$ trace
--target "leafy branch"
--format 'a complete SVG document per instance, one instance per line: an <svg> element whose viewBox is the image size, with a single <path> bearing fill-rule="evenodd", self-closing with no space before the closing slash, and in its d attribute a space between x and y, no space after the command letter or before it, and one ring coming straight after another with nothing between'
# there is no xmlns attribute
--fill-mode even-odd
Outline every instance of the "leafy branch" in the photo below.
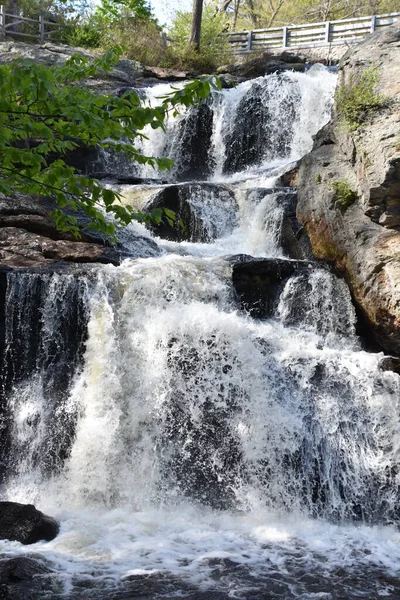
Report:
<svg viewBox="0 0 400 600"><path fill-rule="evenodd" d="M90 228L110 236L115 236L115 227L123 226L135 219L142 222L161 219L163 212L141 213L121 204L119 193L102 186L96 179L86 176L68 164L68 154L80 147L112 148L114 152L122 152L138 164L148 164L161 170L169 169L174 163L168 158L143 155L135 146L135 140L145 137L143 131L146 126L164 129L164 122L169 111L176 111L181 107L200 102L205 99L213 87L219 87L219 82L206 78L194 81L164 97L158 107L144 105L133 90L128 90L120 97L109 95L96 95L84 85L84 80L112 69L122 52L120 48L116 48L93 60L78 54L74 55L62 66L45 67L26 60L18 60L13 63L0 66L0 192L8 196L16 191L47 196L54 199L58 207L53 213L57 228L79 237L79 225L76 217L63 211L67 206L71 212L83 211L90 220ZM106 219L109 214L113 220Z"/></svg>

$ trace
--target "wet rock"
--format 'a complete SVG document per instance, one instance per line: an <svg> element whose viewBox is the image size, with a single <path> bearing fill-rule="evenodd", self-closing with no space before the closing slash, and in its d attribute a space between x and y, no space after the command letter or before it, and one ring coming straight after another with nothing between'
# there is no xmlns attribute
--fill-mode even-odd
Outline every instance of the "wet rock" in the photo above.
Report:
<svg viewBox="0 0 400 600"><path fill-rule="evenodd" d="M34 600L51 592L52 585L51 578L53 571L45 564L43 560L39 561L28 557L18 557L14 558L0 560L0 596L1 600Z"/></svg>
<svg viewBox="0 0 400 600"><path fill-rule="evenodd" d="M178 181L197 180L202 180L207 178L213 171L214 163L211 154L211 141L213 129L213 108L206 100L197 106L193 106L189 108L185 118L180 121L175 133L168 141L163 153L167 156L179 157L176 167L171 170Z"/></svg>
<svg viewBox="0 0 400 600"><path fill-rule="evenodd" d="M260 318L265 318L273 314L277 301L287 279L293 275L308 271L312 268L312 263L305 261L278 259L270 259L256 258L240 255L229 258L233 265L232 274L232 280L241 308L247 312L253 317Z"/></svg>
<svg viewBox="0 0 400 600"><path fill-rule="evenodd" d="M161 238L176 241L208 242L224 234L227 230L231 231L236 224L237 215L236 211L237 207L233 192L224 186L207 183L197 184L198 183L175 185L166 187L156 194L144 208L149 211L159 208L166 208L175 212L175 219L170 224L165 217L159 224L151 223L147 226L152 232Z"/></svg>
<svg viewBox="0 0 400 600"><path fill-rule="evenodd" d="M242 98L237 108L235 118L226 137L226 156L223 168L224 173L233 173L258 164L267 158L284 157L288 155L293 134L293 127L298 107L297 99L298 93L296 83L284 75L277 75L279 84L282 90L278 101L283 105L281 111L275 107L273 110L270 106L270 100L275 92L274 87L276 79L266 80L254 84Z"/></svg>
<svg viewBox="0 0 400 600"><path fill-rule="evenodd" d="M376 343L391 353L400 353L400 211L400 149L398 138L400 116L397 101L400 88L400 23L370 35L349 50L340 63L340 84L345 84L373 65L377 65L379 81L375 90L389 99L384 106L375 111L357 132L346 132L335 112L331 122L316 135L313 151L302 160L299 173L297 218L305 227L311 242L314 255L318 258L331 261L347 280L354 299L363 314ZM332 181L345 181L358 197L345 211L332 200Z"/></svg>
<svg viewBox="0 0 400 600"><path fill-rule="evenodd" d="M28 505L12 502L0 502L0 539L5 539L13 541L18 541L25 545L34 543L40 540L50 541L58 535L59 529L59 525L57 521L51 517L45 515L39 511L32 505Z"/></svg>
<svg viewBox="0 0 400 600"><path fill-rule="evenodd" d="M398 357L390 356L386 356L380 360L379 364L379 368L383 371L392 371L400 375L400 358Z"/></svg>
<svg viewBox="0 0 400 600"><path fill-rule="evenodd" d="M298 177L300 164L300 160L295 166L288 171L283 174L280 178L280 184L285 187L296 187L298 183Z"/></svg>

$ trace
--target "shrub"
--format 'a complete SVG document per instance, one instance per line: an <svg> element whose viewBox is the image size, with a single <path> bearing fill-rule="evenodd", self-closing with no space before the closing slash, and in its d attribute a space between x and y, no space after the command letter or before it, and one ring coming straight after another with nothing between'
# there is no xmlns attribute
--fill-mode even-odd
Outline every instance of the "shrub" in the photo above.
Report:
<svg viewBox="0 0 400 600"><path fill-rule="evenodd" d="M335 182L332 182L329 186L334 192L333 202L334 206L338 208L343 213L357 200L358 196L356 192L352 190L347 180L343 179Z"/></svg>
<svg viewBox="0 0 400 600"><path fill-rule="evenodd" d="M376 86L379 80L378 68L374 65L367 69L359 75L352 75L348 83L340 86L335 95L337 112L347 130L354 131L360 127L374 112L386 104L386 98L376 91Z"/></svg>
<svg viewBox="0 0 400 600"><path fill-rule="evenodd" d="M228 61L231 57L231 52L229 43L226 37L221 35L227 28L227 16L223 13L215 13L215 6L209 4L204 7L202 23L200 46L200 53L188 47L188 43L190 31L192 15L188 12L178 12L168 35L171 40L168 60L174 62L174 66L181 68L188 68L197 71L209 72L214 70L220 65Z"/></svg>

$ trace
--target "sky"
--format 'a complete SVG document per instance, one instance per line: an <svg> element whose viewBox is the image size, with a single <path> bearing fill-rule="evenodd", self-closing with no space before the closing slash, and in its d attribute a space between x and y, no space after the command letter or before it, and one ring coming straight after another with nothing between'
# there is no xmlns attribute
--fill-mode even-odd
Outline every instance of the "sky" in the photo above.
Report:
<svg viewBox="0 0 400 600"><path fill-rule="evenodd" d="M172 21L173 16L176 11L191 11L192 5L192 0L150 0L150 3L153 8L154 13L161 25L168 24Z"/></svg>

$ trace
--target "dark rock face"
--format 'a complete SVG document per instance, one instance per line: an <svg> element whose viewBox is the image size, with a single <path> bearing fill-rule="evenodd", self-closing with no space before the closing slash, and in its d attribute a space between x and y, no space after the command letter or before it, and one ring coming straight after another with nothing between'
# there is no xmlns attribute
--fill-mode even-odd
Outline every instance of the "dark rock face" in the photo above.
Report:
<svg viewBox="0 0 400 600"><path fill-rule="evenodd" d="M0 539L7 539L13 541L18 541L24 544L31 544L41 540L49 541L53 539L58 535L59 529L59 525L57 521L39 511L32 505L27 505L11 502L0 502Z"/></svg>
<svg viewBox="0 0 400 600"><path fill-rule="evenodd" d="M165 156L180 157L177 161L178 167L173 170L175 176L178 181L199 180L205 179L210 175L213 170L213 162L210 155L213 124L213 111L211 106L208 102L203 102L198 106L192 106L184 117L180 122L177 131L167 144L164 150Z"/></svg>
<svg viewBox="0 0 400 600"><path fill-rule="evenodd" d="M307 261L300 261L280 259L260 259L244 256L235 256L230 259L233 264L232 277L233 285L237 294L241 308L256 318L265 318L273 314L277 301L285 283L292 275L308 271L309 272L312 265Z"/></svg>
<svg viewBox="0 0 400 600"><path fill-rule="evenodd" d="M374 64L378 66L379 81L377 91L393 101L376 111L357 133L346 133L336 116L316 137L313 151L303 159L299 172L297 217L305 227L310 239L314 255L318 258L331 261L347 280L354 298L364 316L377 343L386 350L397 355L400 351L400 222L398 215L400 208L400 147L398 142L399 116L396 100L400 87L400 24L371 35L348 51L340 63L340 84L347 83L351 77L356 77ZM341 210L335 201L331 186L332 182L345 180L358 197L346 210Z"/></svg>
<svg viewBox="0 0 400 600"><path fill-rule="evenodd" d="M383 371L392 371L400 375L400 358L391 356L386 356L380 361L379 366L379 368Z"/></svg>
<svg viewBox="0 0 400 600"><path fill-rule="evenodd" d="M288 92L289 88L291 93L282 93L279 101L285 108L280 110L275 106L270 108L272 79L264 83L254 84L240 102L230 129L226 137L226 157L223 169L225 173L232 173L242 170L247 167L259 164L263 157L267 156L271 158L288 156L293 133L293 124L296 114L296 96L295 83L282 75L273 81L278 84L285 83L284 89ZM282 115L281 119L277 118L277 114Z"/></svg>
<svg viewBox="0 0 400 600"><path fill-rule="evenodd" d="M146 205L145 210L150 211L157 208L166 208L172 210L176 217L172 225L165 218L158 224L153 223L148 225L149 229L161 238L176 241L208 242L219 237L226 230L232 230L236 223L236 203L233 192L224 186L211 184L198 184L194 183L167 187L163 189ZM221 219L213 218L217 214Z"/></svg>
<svg viewBox="0 0 400 600"><path fill-rule="evenodd" d="M0 596L1 600L35 600L51 591L52 585L49 579L53 572L42 560L40 561L26 557L16 557L16 558L0 560Z"/></svg>

